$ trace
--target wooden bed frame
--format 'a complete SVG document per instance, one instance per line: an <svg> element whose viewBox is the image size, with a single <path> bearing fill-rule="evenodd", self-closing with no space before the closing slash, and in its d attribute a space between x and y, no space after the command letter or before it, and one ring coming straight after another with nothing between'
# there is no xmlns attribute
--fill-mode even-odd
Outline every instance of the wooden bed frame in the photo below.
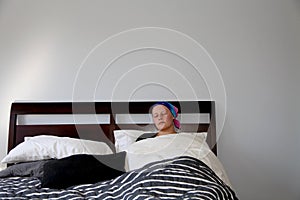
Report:
<svg viewBox="0 0 300 200"><path fill-rule="evenodd" d="M114 135L112 131L122 129L141 129L147 131L145 129L149 128L149 124L130 123L122 124L116 121L116 115L121 114L149 114L150 107L155 103L154 101L140 102L133 102L15 102L11 104L11 109L9 129L8 152L20 143L24 141L24 137L40 135L52 135L101 141L108 143L112 147L114 143ZM215 101L168 101L178 107L180 114L190 114L192 113L209 114L209 123L182 123L181 131L208 132L207 142L213 152L217 155L216 133L215 110ZM72 124L56 123L58 124L20 124L18 121L18 117L26 115L73 115L76 114L105 114L109 116L109 123L85 124L77 124L76 122Z"/></svg>

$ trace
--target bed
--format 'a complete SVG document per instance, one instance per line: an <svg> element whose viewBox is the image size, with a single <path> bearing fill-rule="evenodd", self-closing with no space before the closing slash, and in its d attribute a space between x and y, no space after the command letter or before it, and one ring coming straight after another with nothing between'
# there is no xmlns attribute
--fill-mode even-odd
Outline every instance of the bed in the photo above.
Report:
<svg viewBox="0 0 300 200"><path fill-rule="evenodd" d="M225 171L217 158L215 107L215 101L169 101L179 108L179 116L182 126L178 134L157 137L136 142L136 138L146 132L151 132L155 131L149 112L150 107L156 102L151 101L135 102L14 102L11 106L8 147L8 155L1 161L8 164L8 168L0 172L0 199L142 199L237 199Z"/></svg>

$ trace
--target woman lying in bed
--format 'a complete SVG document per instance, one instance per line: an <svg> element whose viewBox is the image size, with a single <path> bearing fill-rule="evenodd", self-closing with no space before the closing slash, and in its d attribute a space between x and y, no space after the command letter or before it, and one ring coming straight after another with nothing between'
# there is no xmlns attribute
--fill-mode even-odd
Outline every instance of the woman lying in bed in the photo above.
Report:
<svg viewBox="0 0 300 200"><path fill-rule="evenodd" d="M139 141L147 138L151 138L163 135L171 134L175 134L177 133L175 129L175 128L180 129L180 123L176 118L178 115L178 108L170 103L168 102L158 102L151 107L151 112L154 124L158 131L155 133L146 133L140 136L136 141Z"/></svg>
<svg viewBox="0 0 300 200"><path fill-rule="evenodd" d="M226 184L231 185L227 175L222 165L212 151L211 151L206 142L207 133L205 132L200 133L180 132L175 131L180 129L180 123L178 119L178 108L170 103L168 102L156 102L150 109L153 121L158 132L152 133L144 133L136 139L136 143L131 145L126 149L128 165L129 170L134 170L143 167L148 163L160 161L160 160L173 158L177 156L187 156L195 158L202 161L214 171Z"/></svg>

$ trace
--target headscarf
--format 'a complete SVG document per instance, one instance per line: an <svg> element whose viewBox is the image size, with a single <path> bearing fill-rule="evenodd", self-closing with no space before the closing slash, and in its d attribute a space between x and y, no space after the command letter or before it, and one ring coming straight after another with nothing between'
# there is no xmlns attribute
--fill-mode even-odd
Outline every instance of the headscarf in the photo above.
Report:
<svg viewBox="0 0 300 200"><path fill-rule="evenodd" d="M173 117L174 117L173 121L174 125L177 129L180 129L180 124L179 120L176 119L178 115L178 108L170 103L169 102L161 101L163 102L158 102L153 105L152 108L157 105L162 105L168 108L170 111Z"/></svg>

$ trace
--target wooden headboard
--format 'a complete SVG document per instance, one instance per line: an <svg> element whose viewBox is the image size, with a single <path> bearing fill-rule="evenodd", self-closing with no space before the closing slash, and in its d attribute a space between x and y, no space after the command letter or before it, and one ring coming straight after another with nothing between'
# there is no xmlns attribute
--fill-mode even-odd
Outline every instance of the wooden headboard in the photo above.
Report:
<svg viewBox="0 0 300 200"><path fill-rule="evenodd" d="M149 115L149 108L155 103L154 101L140 102L133 102L16 102L12 103L11 108L9 129L8 152L20 143L24 141L24 137L28 136L45 135L52 135L101 141L108 143L112 147L114 143L114 136L113 131L119 129L138 129L148 131L149 127L153 126L152 122L146 122L136 121L130 117L131 121L127 122L120 120L124 115L133 116L140 116ZM207 143L216 155L217 153L216 136L215 105L214 101L168 101L178 107L181 116L195 114L201 115L204 114L208 115L208 121L203 122L199 121L186 122L180 120L182 125L181 131L192 132L208 132ZM26 117L39 116L59 118L58 116L70 116L74 118L73 123L66 123L58 121L49 123L26 123ZM84 116L89 114L89 118L97 123L82 123L77 121L75 116ZM106 119L106 122L100 122L96 116L101 115Z"/></svg>

